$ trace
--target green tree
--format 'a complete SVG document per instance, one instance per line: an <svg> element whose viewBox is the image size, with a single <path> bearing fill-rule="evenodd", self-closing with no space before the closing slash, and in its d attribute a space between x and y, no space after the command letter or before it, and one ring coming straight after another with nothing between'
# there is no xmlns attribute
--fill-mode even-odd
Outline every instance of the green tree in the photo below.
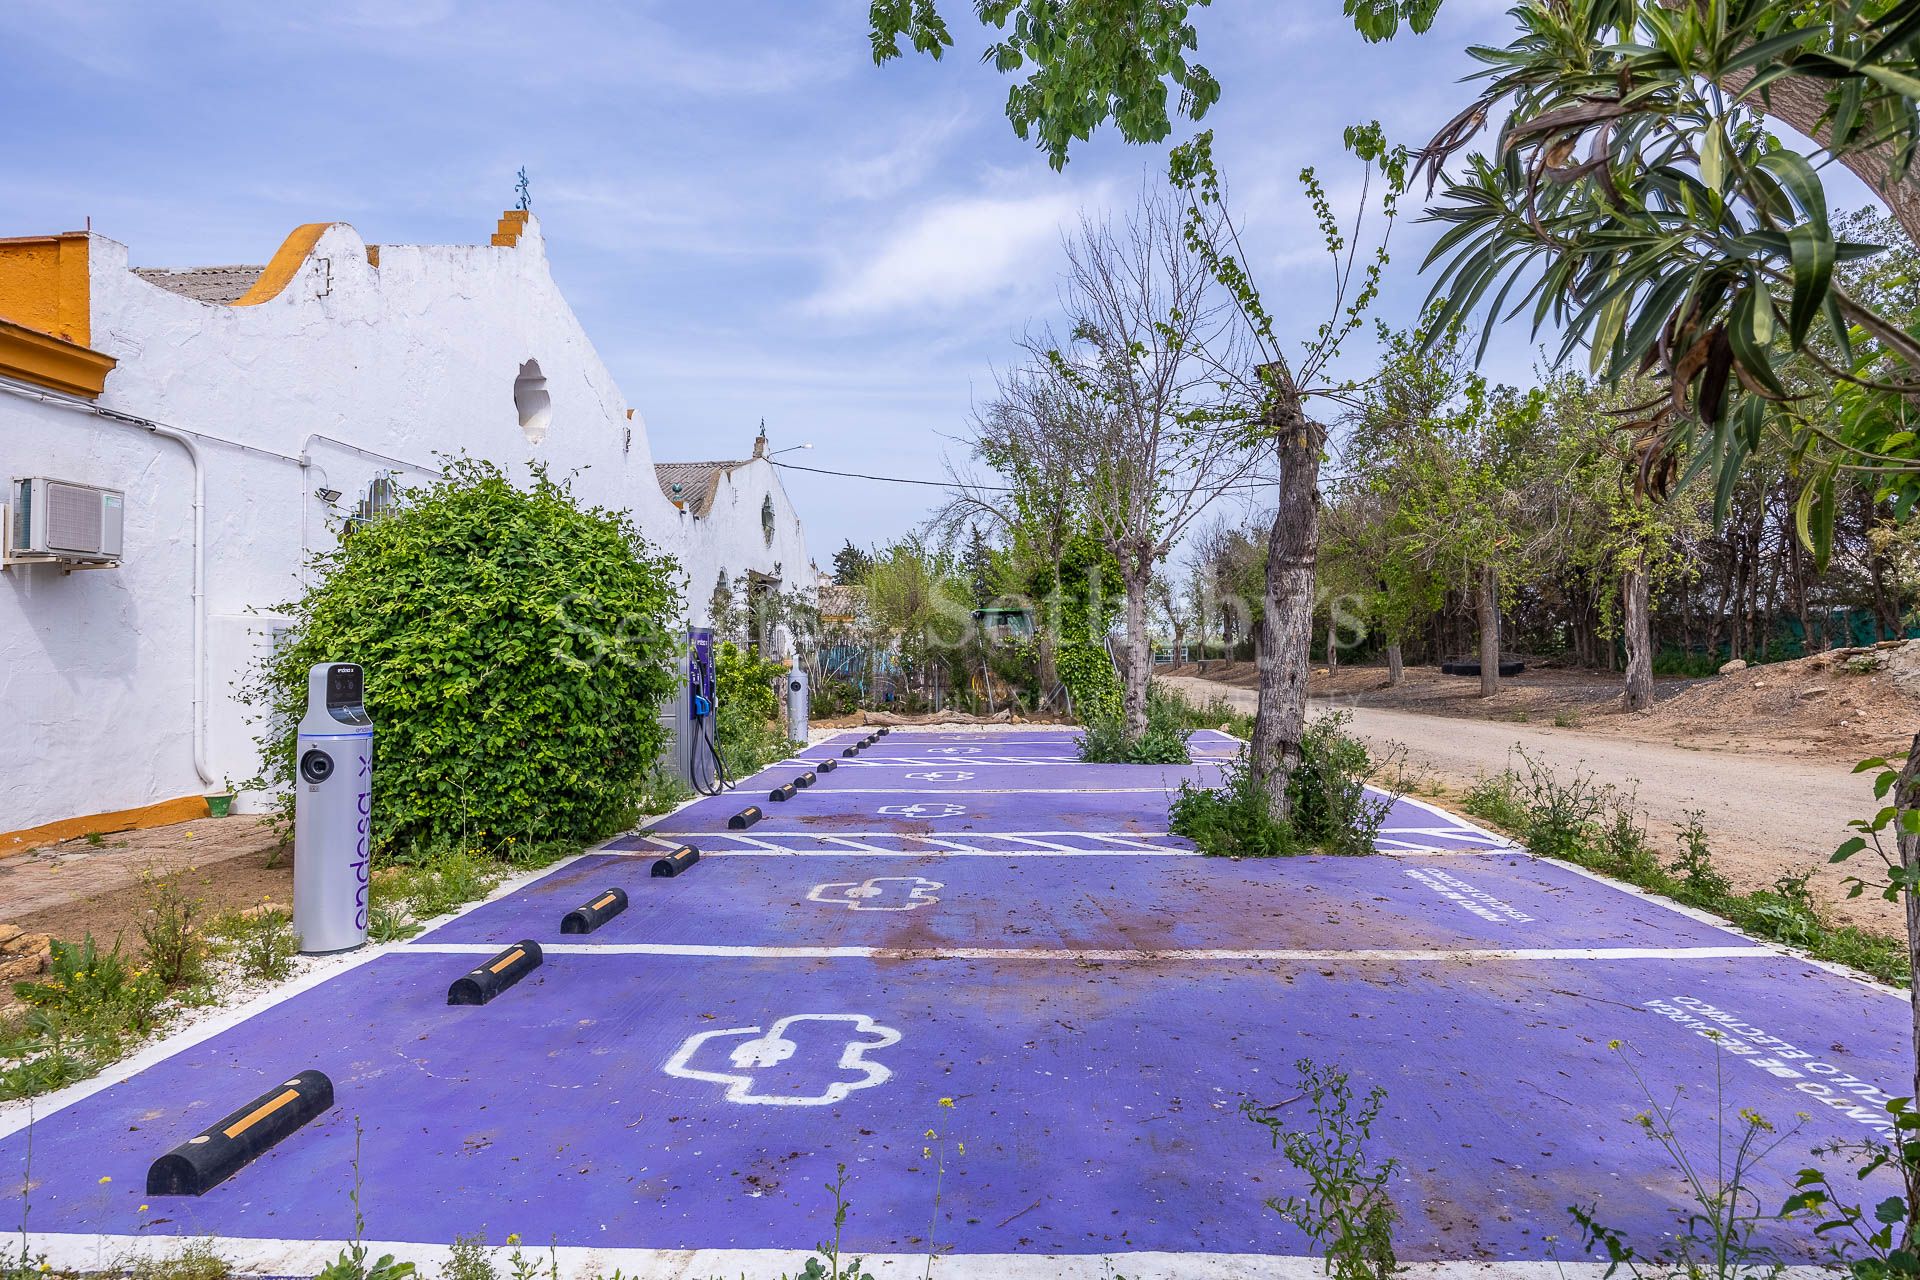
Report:
<svg viewBox="0 0 1920 1280"><path fill-rule="evenodd" d="M973 631L971 592L957 562L915 533L877 551L864 579L868 612L882 637L897 646L908 676L922 679L947 653L964 647Z"/></svg>
<svg viewBox="0 0 1920 1280"><path fill-rule="evenodd" d="M963 557L963 570L976 608L987 608L994 599L995 566L993 551L978 524L969 529L967 547Z"/></svg>
<svg viewBox="0 0 1920 1280"><path fill-rule="evenodd" d="M376 850L396 854L444 840L503 847L508 840L593 840L623 829L666 744L654 711L675 687L669 629L680 613L677 564L652 550L627 515L578 504L566 483L535 467L530 486L519 489L492 463L457 458L440 481L405 493L393 512L357 528L333 550L315 557L313 585L279 610L292 620L291 638L257 669L245 693L264 717L262 777L253 784L292 794L296 727L303 712L310 666L330 661L357 661L365 671L367 703L376 723L377 785L373 835Z"/></svg>
<svg viewBox="0 0 1920 1280"><path fill-rule="evenodd" d="M832 562L834 583L843 586L851 586L861 583L874 558L867 552L847 540L841 549L834 554Z"/></svg>
<svg viewBox="0 0 1920 1280"><path fill-rule="evenodd" d="M1118 570L1117 585L1125 599L1124 734L1131 743L1147 731L1152 642L1148 623L1153 574L1194 521L1248 471L1253 459L1234 431L1219 429L1219 368L1238 354L1229 338L1234 322L1229 301L1211 278L1211 262L1195 245L1216 228L1190 225L1182 202L1150 188L1121 225L1086 217L1066 245L1067 266L1061 291L1072 329L1066 342L1049 332L1025 340L1028 364L1001 378L992 412L979 418L975 455L1046 456L1070 481L1069 493L1084 494L1075 522L1102 541Z"/></svg>
<svg viewBox="0 0 1920 1280"><path fill-rule="evenodd" d="M1900 401L1920 391L1920 340L1847 289L1835 266L1881 248L1836 237L1816 166L1769 134L1762 113L1812 73L1831 79L1817 136L1827 154L1848 157L1892 143L1904 154L1914 143L1911 52L1916 23L1891 24L1892 3L1787 4L1774 0L1717 0L1672 5L1572 0L1514 9L1522 31L1507 48L1474 51L1489 68L1482 93L1427 147L1422 160L1443 188L1431 215L1449 225L1433 251L1434 293L1447 317L1483 316L1491 323L1524 311L1562 329L1561 359L1585 346L1595 370L1614 382L1641 368L1658 371L1666 388L1629 426L1644 439L1646 488L1660 495L1694 473L1712 473L1725 492L1765 433L1780 432L1803 457L1801 535L1824 554L1831 540L1838 473L1875 474L1887 485L1920 488L1920 449L1885 399L1868 395L1837 425L1805 411L1792 383L1893 393ZM1470 155L1457 178L1440 170L1496 114L1507 118L1491 155ZM1887 177L1905 178L1902 154Z"/></svg>
<svg viewBox="0 0 1920 1280"><path fill-rule="evenodd" d="M1878 193L1910 236L1920 233L1920 183L1910 169L1920 130L1920 16L1896 0L1563 0L1514 6L1518 34L1507 47L1473 50L1487 66L1484 89L1422 152L1422 162L1445 189L1433 212L1446 223L1434 293L1458 314L1484 314L1490 325L1524 312L1563 331L1563 357L1582 345L1611 380L1648 365L1671 387L1634 425L1647 441L1646 490L1659 495L1696 472L1711 472L1723 496L1763 433L1778 433L1804 458L1798 522L1804 539L1825 555L1840 502L1837 475L1871 476L1908 506L1920 492L1920 442L1907 420L1920 387L1920 340L1835 283L1836 265L1876 247L1834 236L1817 167L1775 140L1763 123L1770 115L1815 141L1815 159L1844 163ZM1197 121L1218 98L1221 87L1197 60L1196 0L985 0L977 12L998 34L988 58L1018 79L1007 99L1009 122L1062 166L1073 143L1110 121L1130 142L1160 142L1173 128L1172 95L1179 113ZM900 55L902 39L936 58L953 41L932 0L875 0L869 11L876 62ZM1369 40L1429 28L1440 0L1345 0L1344 10ZM1833 425L1801 413L1782 360L1810 363L1847 410ZM1471 157L1461 177L1443 178L1440 168L1491 120L1505 121L1492 155ZM1815 330L1826 329L1839 360L1813 349Z"/></svg>

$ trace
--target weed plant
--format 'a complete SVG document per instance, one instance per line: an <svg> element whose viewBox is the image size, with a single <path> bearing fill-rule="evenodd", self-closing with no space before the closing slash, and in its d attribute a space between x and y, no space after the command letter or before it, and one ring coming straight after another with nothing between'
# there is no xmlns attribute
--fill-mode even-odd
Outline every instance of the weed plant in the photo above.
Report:
<svg viewBox="0 0 1920 1280"><path fill-rule="evenodd" d="M138 926L149 968L165 988L173 990L198 984L206 978L208 943L196 923L204 910L204 900L195 893L187 878L192 872L147 870L141 873L139 885L144 908Z"/></svg>
<svg viewBox="0 0 1920 1280"><path fill-rule="evenodd" d="M221 955L233 963L240 976L251 981L280 982L290 976L299 948L299 940L293 929L290 915L285 910L269 909L263 902L262 909L227 914L216 922L213 931L219 941Z"/></svg>
<svg viewBox="0 0 1920 1280"><path fill-rule="evenodd" d="M1269 1131L1274 1147L1308 1180L1306 1193L1267 1199L1267 1206L1302 1231L1320 1248L1329 1280L1389 1280L1399 1269L1392 1238L1398 1216L1388 1189L1400 1166L1395 1159L1376 1160L1368 1149L1372 1129L1387 1095L1377 1086L1358 1105L1346 1072L1304 1058L1296 1062L1296 1097L1267 1107L1245 1099L1241 1112ZM1285 1107L1304 1100L1310 1123L1290 1128L1282 1112Z"/></svg>

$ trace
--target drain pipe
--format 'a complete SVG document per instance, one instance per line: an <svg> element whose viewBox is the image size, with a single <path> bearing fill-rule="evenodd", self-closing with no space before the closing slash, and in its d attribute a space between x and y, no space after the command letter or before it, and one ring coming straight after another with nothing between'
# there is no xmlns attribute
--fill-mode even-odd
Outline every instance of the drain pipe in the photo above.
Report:
<svg viewBox="0 0 1920 1280"><path fill-rule="evenodd" d="M194 767L203 784L211 786L215 781L207 760L207 605L205 517L205 468L203 456L196 442L189 436L154 423L147 423L144 427L156 436L174 441L184 449L192 465L194 480L192 505L193 521L192 650L193 657L192 748Z"/></svg>

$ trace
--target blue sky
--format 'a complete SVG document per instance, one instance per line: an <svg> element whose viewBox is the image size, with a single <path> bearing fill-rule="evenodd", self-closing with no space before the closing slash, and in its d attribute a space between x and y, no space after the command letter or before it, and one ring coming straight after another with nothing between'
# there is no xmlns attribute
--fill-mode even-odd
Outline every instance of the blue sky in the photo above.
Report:
<svg viewBox="0 0 1920 1280"><path fill-rule="evenodd" d="M1081 210L1121 212L1165 153L1102 136L1055 174L1000 114L1007 83L976 57L984 41L966 0L947 0L960 48L943 60L871 65L861 0L574 4L351 0L324 6L0 0L0 102L8 121L0 235L70 229L85 222L130 246L136 266L263 261L296 223L347 219L372 242L475 242L512 201L515 170L526 165L556 275L629 399L647 418L659 460L743 455L762 417L776 445L815 444L787 460L835 469L934 479L1021 331L1054 309L1061 231ZM1464 99L1465 45L1505 35L1504 0L1451 0L1435 32L1377 47L1360 42L1332 0L1222 0L1198 14L1203 58L1226 86L1209 120L1271 309L1304 334L1324 313L1329 273L1295 175L1316 164L1336 198L1351 200L1360 170L1339 146L1344 126L1377 117L1396 139L1419 142ZM899 535L924 516L936 491L788 472L815 557L824 565L844 539L870 545ZM1383 315L1407 322L1426 293L1415 269L1432 229L1407 223L1399 230ZM1522 377L1534 358L1522 335L1495 351L1494 372Z"/></svg>

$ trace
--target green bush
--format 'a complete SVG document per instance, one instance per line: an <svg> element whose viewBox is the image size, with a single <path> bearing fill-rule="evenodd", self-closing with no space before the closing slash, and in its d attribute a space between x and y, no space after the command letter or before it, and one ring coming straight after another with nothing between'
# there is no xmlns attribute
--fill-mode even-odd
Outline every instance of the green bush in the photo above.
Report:
<svg viewBox="0 0 1920 1280"><path fill-rule="evenodd" d="M1047 623L1055 627L1058 637L1054 655L1056 675L1068 692L1074 713L1087 725L1118 710L1123 689L1104 641L1120 609L1121 599L1114 587L1120 582L1117 560L1095 538L1080 533L1069 540L1057 561L1034 581L1034 594L1047 602Z"/></svg>
<svg viewBox="0 0 1920 1280"><path fill-rule="evenodd" d="M1170 831L1191 841L1203 853L1220 856L1286 856L1308 851L1290 824L1271 817L1265 791L1254 781L1244 754L1226 767L1222 787L1209 789L1183 782L1169 814Z"/></svg>
<svg viewBox="0 0 1920 1280"><path fill-rule="evenodd" d="M1326 715L1308 725L1301 742L1302 759L1288 779L1289 822L1272 818L1264 790L1254 782L1244 754L1227 768L1222 788L1205 790L1183 782L1170 814L1170 831L1191 840L1204 853L1228 856L1282 856L1315 851L1344 856L1369 855L1393 800L1367 795L1366 783L1379 771L1365 745L1346 731L1349 716L1344 712Z"/></svg>
<svg viewBox="0 0 1920 1280"><path fill-rule="evenodd" d="M836 718L848 715L858 709L859 701L858 689L847 681L823 677L810 683L809 691L809 718L814 719Z"/></svg>
<svg viewBox="0 0 1920 1280"><path fill-rule="evenodd" d="M1191 760L1187 745L1189 711L1184 701L1157 682L1150 682L1148 689L1146 729L1137 740L1127 736L1124 716L1117 706L1105 708L1087 721L1077 744L1081 760L1095 763L1188 764Z"/></svg>
<svg viewBox="0 0 1920 1280"><path fill-rule="evenodd" d="M776 720L779 705L775 687L787 670L781 663L761 659L756 652L725 641L716 649L715 732L728 778L737 781L786 756L790 747Z"/></svg>
<svg viewBox="0 0 1920 1280"><path fill-rule="evenodd" d="M313 586L282 609L293 621L292 638L264 663L247 693L264 715L263 774L250 785L291 793L296 726L305 702L308 667L328 661L355 661L365 668L367 701L375 721L380 800L374 809L374 850L386 854L444 840L495 847L511 836L582 842L598 839L627 825L665 744L655 709L676 688L668 626L679 615L675 562L652 552L625 514L580 506L567 485L535 467L531 488L519 489L492 463L456 458L441 481L405 493L397 510L348 533L335 550L316 556Z"/></svg>
<svg viewBox="0 0 1920 1280"><path fill-rule="evenodd" d="M1375 852L1375 840L1393 801L1370 797L1364 788L1379 770L1365 744L1347 731L1351 716L1344 711L1327 714L1308 724L1302 736L1300 764L1288 780L1292 824L1298 837L1330 854L1365 855Z"/></svg>

